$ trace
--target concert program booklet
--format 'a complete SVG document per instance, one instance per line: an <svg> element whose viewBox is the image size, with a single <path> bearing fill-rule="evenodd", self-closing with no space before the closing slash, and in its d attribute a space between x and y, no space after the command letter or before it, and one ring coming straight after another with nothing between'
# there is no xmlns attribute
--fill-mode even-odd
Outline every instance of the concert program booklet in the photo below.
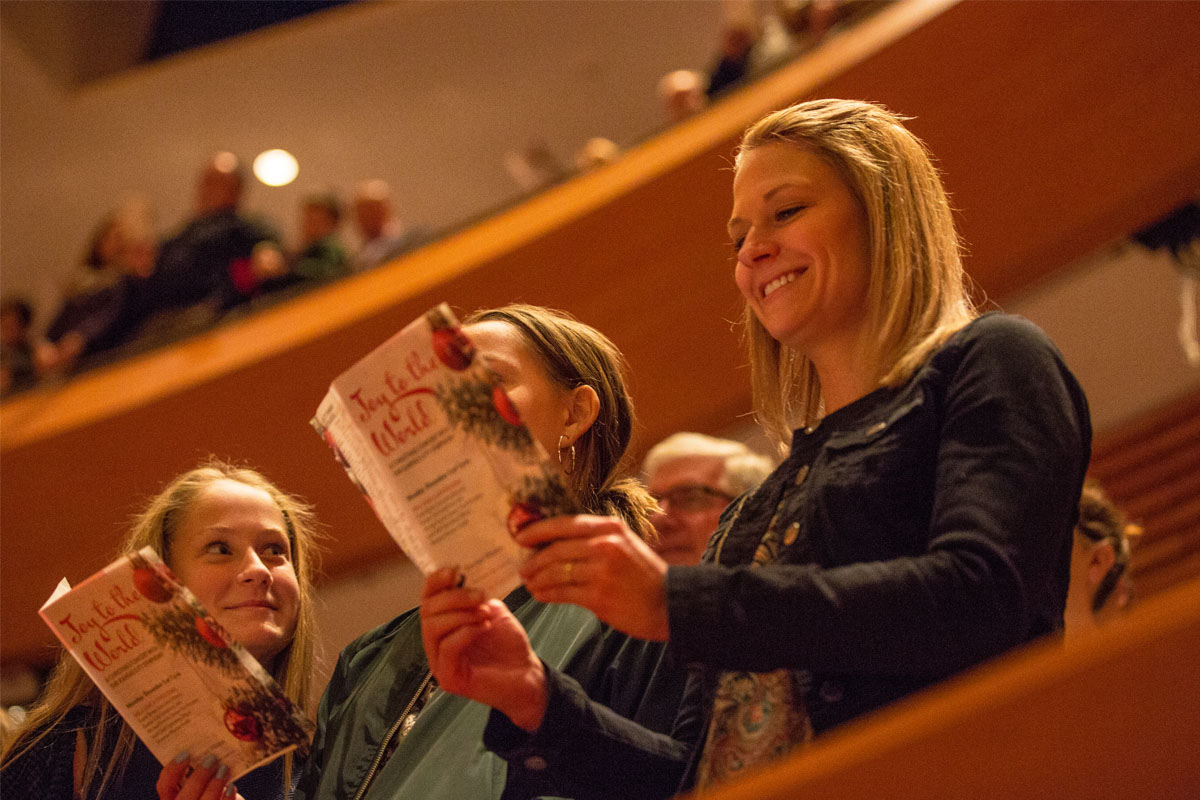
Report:
<svg viewBox="0 0 1200 800"><path fill-rule="evenodd" d="M455 567L464 575L464 584L500 598L522 583L517 570L527 553L512 537L530 521L580 510L559 469L529 432L495 374L479 357L448 305L443 303L422 315L335 379L311 422L402 550L426 576L438 568Z"/></svg>
<svg viewBox="0 0 1200 800"><path fill-rule="evenodd" d="M196 757L212 754L231 769L232 780L294 748L307 746L314 728L255 659L224 630L149 547L120 558L72 589L64 578L38 613L156 758L164 765L185 749Z"/></svg>

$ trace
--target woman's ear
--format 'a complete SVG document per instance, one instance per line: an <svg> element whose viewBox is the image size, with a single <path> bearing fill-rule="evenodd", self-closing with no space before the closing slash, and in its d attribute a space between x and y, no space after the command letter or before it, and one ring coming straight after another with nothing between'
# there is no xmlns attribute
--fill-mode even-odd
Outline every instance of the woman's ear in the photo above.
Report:
<svg viewBox="0 0 1200 800"><path fill-rule="evenodd" d="M598 415L600 403L597 392L590 385L581 385L571 390L567 417L564 432L564 447L569 447L587 431L595 421Z"/></svg>

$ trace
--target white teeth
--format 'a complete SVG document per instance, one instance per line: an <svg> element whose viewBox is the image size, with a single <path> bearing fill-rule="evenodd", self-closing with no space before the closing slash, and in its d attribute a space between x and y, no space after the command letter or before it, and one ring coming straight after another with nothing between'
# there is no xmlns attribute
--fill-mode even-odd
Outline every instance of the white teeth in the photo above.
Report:
<svg viewBox="0 0 1200 800"><path fill-rule="evenodd" d="M763 298L767 297L779 288L794 281L799 274L793 271L780 276L767 284L763 290Z"/></svg>

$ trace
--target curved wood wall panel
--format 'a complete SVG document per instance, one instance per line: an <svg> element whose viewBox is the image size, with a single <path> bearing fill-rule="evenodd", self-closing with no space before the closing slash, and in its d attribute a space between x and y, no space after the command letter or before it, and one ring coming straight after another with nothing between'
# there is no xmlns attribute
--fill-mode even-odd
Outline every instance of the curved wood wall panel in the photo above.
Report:
<svg viewBox="0 0 1200 800"><path fill-rule="evenodd" d="M246 460L315 504L331 534L324 562L327 576L401 556L306 422L333 376L426 308L443 300L464 310L522 300L564 308L609 334L627 356L640 419L631 456L676 430L723 431L743 420L751 404L733 320L741 313L724 228L729 203L731 151L741 128L765 112L807 96L836 95L877 100L914 117L911 124L939 156L969 245L968 269L985 292L1000 298L1172 209L1200 185L1200 141L1194 108L1200 53L1194 42L1200 3L961 3L912 1L895 4L806 57L634 149L613 166L578 178L388 265L174 346L5 403L0 416L3 635L0 658L44 662L53 658L50 636L34 613L61 575L82 579L109 559L128 515L169 476L210 453Z"/></svg>
<svg viewBox="0 0 1200 800"><path fill-rule="evenodd" d="M1143 599L1200 574L1200 391L1181 398L1098 439L1094 447L1090 474L1101 483L1115 503L1124 510L1131 520L1143 526L1145 532L1133 548L1130 571L1136 598Z"/></svg>

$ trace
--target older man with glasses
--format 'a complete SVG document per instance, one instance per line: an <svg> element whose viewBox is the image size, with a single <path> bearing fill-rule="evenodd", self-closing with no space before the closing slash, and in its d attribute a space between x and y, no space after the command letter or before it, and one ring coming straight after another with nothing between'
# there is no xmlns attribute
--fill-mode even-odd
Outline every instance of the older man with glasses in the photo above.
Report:
<svg viewBox="0 0 1200 800"><path fill-rule="evenodd" d="M694 433L684 432L671 435L650 450L644 461L643 470L648 488L662 507L652 520L659 537L655 549L664 560L673 565L692 565L698 563L724 509L732 499L758 485L773 469L771 461L740 442Z"/></svg>

